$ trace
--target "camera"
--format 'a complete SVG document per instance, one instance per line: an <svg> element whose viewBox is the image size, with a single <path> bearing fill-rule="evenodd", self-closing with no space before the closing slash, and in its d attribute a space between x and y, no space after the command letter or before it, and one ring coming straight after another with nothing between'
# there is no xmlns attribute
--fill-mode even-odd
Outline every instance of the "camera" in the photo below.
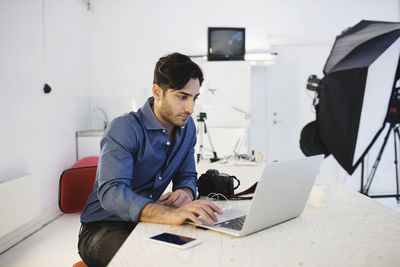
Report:
<svg viewBox="0 0 400 267"><path fill-rule="evenodd" d="M204 119L207 119L207 114L204 112L200 112L197 116L197 121L200 122L204 121Z"/></svg>

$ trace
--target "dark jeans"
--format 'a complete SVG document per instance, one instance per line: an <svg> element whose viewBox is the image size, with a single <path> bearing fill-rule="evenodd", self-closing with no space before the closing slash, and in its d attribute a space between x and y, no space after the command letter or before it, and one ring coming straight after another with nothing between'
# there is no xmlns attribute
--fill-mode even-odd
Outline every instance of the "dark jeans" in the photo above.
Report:
<svg viewBox="0 0 400 267"><path fill-rule="evenodd" d="M135 227L137 223L131 222L123 222L101 221L100 222L82 223L82 225L79 234L78 250L82 259L88 267L106 266L110 261Z"/></svg>

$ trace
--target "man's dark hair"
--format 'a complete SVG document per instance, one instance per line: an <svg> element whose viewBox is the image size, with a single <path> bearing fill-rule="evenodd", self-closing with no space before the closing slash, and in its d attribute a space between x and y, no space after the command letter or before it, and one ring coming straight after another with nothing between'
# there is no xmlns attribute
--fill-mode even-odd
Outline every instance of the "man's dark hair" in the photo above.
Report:
<svg viewBox="0 0 400 267"><path fill-rule="evenodd" d="M179 90L183 88L187 83L191 79L199 79L200 85L201 86L204 79L202 71L198 65L191 60L188 56L178 53L174 53L160 58L156 64L154 71L153 84L157 84L159 86L164 90L171 89L175 90Z"/></svg>

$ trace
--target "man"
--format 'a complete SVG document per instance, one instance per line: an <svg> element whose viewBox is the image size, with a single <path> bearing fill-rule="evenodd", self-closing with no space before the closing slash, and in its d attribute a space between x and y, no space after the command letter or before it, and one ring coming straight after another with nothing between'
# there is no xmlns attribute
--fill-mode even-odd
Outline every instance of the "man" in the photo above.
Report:
<svg viewBox="0 0 400 267"><path fill-rule="evenodd" d="M210 223L217 220L214 212L222 213L218 207L207 201L195 200L197 175L195 168L194 147L196 140L195 126L191 116L203 79L201 68L184 55L175 53L161 58L155 65L152 95L141 109L114 119L106 130L100 143L101 150L96 177L92 192L81 215L82 226L79 235L79 253L86 264L90 266L105 266L111 259L139 221L178 225L190 220L200 224L199 215ZM173 184L173 191L161 196L171 180Z"/></svg>

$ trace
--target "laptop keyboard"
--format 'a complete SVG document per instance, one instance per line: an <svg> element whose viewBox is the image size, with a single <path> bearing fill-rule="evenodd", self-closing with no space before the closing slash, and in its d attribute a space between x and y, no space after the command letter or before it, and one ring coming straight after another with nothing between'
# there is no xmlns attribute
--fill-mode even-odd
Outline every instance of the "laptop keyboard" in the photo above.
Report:
<svg viewBox="0 0 400 267"><path fill-rule="evenodd" d="M241 216L243 217L239 217L220 223L214 225L217 226L218 226L235 230L239 230L240 231L242 229L246 216Z"/></svg>

